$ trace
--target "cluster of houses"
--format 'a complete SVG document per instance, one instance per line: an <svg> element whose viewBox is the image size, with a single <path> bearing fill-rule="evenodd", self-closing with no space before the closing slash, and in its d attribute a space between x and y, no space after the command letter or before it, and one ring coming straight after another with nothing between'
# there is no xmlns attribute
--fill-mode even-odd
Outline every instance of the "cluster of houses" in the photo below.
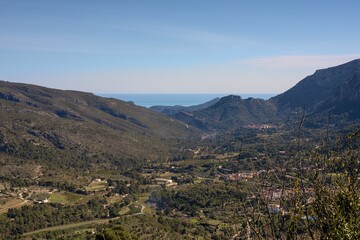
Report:
<svg viewBox="0 0 360 240"><path fill-rule="evenodd" d="M258 172L242 172L238 173L230 174L224 176L225 179L231 181L235 181L243 179L243 180L248 181L246 180L251 179L253 178L259 174Z"/></svg>
<svg viewBox="0 0 360 240"><path fill-rule="evenodd" d="M247 171L229 174L223 174L218 176L221 178L230 181L234 181L243 180L247 181L248 179L252 179L260 175L261 174L267 174L276 172L276 171L280 172L284 172L287 170L285 169L272 169L268 170L251 171ZM223 171L232 171L223 168L220 166L217 168L220 169Z"/></svg>
<svg viewBox="0 0 360 240"><path fill-rule="evenodd" d="M287 212L280 206L279 202L283 199L288 199L295 195L295 190L291 188L287 189L271 189L265 190L261 193L261 197L266 201L270 203L267 205L269 213L273 213L273 214L281 212L282 215L287 214ZM314 189L310 188L307 188L302 191L307 195L307 203L311 203L314 199Z"/></svg>

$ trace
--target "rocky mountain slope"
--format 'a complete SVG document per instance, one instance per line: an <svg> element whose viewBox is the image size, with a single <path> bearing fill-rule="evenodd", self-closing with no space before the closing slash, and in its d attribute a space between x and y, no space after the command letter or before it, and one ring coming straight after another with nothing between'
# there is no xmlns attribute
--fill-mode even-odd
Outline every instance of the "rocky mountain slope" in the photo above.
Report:
<svg viewBox="0 0 360 240"><path fill-rule="evenodd" d="M242 99L238 96L229 96L222 98L215 104L204 109L191 112L181 112L174 115L174 117L188 124L204 130L230 130L248 125L270 123L278 123L285 122L292 118L300 110L305 109L307 114L313 118L311 122L323 121L331 116L336 117L332 119L353 120L360 120L360 60L358 59L338 66L316 71L313 75L307 77L287 91L268 100L255 99L251 98L247 99Z"/></svg>
<svg viewBox="0 0 360 240"><path fill-rule="evenodd" d="M360 60L359 59L334 67L316 71L313 75L307 77L301 81L292 88L285 92L271 99L277 106L280 114L295 110L299 108L305 108L307 112L317 114L333 114L337 115L342 114L347 114L352 119L360 118Z"/></svg>
<svg viewBox="0 0 360 240"><path fill-rule="evenodd" d="M250 124L258 124L271 122L275 120L276 112L276 106L271 102L260 99L249 98L247 99L243 99L239 96L231 95L222 98L215 104L205 109L188 113L180 113L173 115L178 119L186 122L204 130L226 130L235 129Z"/></svg>

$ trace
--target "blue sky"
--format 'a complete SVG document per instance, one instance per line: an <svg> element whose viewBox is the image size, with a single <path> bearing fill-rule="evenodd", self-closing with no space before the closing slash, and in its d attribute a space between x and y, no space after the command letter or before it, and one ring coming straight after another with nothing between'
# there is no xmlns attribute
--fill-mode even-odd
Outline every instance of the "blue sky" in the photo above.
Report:
<svg viewBox="0 0 360 240"><path fill-rule="evenodd" d="M306 76L311 74L317 69L333 66L360 57L360 33L358 11L360 7L360 1L306 1L294 1L186 0L177 1L163 0L102 1L88 0L68 1L30 0L0 0L0 79L17 82L24 82L64 89L72 89L103 93L281 93Z"/></svg>

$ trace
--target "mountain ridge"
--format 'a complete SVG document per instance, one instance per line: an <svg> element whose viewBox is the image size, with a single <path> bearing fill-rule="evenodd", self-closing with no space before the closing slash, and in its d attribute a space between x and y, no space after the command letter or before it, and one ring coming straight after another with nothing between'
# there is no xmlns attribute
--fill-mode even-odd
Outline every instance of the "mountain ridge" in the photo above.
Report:
<svg viewBox="0 0 360 240"><path fill-rule="evenodd" d="M211 100L204 103L190 106L174 105L176 106L160 106L162 105L151 106L149 109L157 112L165 114L169 116L173 115L180 112L191 112L207 108L208 107L217 103L220 99L221 98L215 98Z"/></svg>
<svg viewBox="0 0 360 240"><path fill-rule="evenodd" d="M360 58L355 60L336 66L318 70L313 74L306 77L300 81L293 87L283 93L269 99L265 100L251 98L243 99L239 96L230 95L222 98L215 104L207 108L189 113L179 113L174 115L175 118L206 131L217 130L229 130L253 124L263 124L281 122L287 121L292 115L300 110L304 109L308 115L323 118L331 115L342 116L350 120L360 120Z"/></svg>
<svg viewBox="0 0 360 240"><path fill-rule="evenodd" d="M105 152L118 154L137 159L155 159L166 155L167 143L161 139L184 139L190 137L199 136L201 131L227 131L251 125L272 124L284 123L300 110L305 108L307 115L322 119L331 115L339 116L345 119L354 120L360 120L360 58L337 66L318 70L313 74L306 77L288 90L268 100L251 98L243 99L239 96L231 95L200 105L200 110L190 106L190 111L182 110L173 114L169 117L155 112L149 109L115 99L99 97L91 93L68 90L58 90L27 84L0 81L0 109L2 113L0 137L0 149L11 151L25 142L58 149L67 149L78 148L84 151L97 152L106 148ZM22 141L12 144L7 136L12 135L15 140L15 133L21 133ZM94 145L93 136L98 137L98 142Z"/></svg>
<svg viewBox="0 0 360 240"><path fill-rule="evenodd" d="M283 93L276 96L269 100L276 102L279 110L286 110L286 108L295 108L304 107L311 111L317 111L314 109L323 102L329 97L334 94L334 88L347 81L347 79L351 78L353 74L360 72L360 59L356 59L347 63L332 67L318 70L313 74L307 77L300 81L293 87ZM301 97L301 95L306 96L306 99Z"/></svg>

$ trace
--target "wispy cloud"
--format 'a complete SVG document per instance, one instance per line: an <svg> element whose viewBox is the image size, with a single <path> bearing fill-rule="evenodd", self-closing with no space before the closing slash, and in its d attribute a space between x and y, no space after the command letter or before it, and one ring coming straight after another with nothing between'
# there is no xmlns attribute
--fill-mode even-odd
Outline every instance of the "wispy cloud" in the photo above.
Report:
<svg viewBox="0 0 360 240"><path fill-rule="evenodd" d="M86 39L90 38L85 36L79 37L75 35L65 34L60 35L39 33L13 33L15 34L0 37L0 50L13 50L56 53L95 54L126 54L130 55L153 54L159 54L177 53L181 52L177 49L165 46L156 48L155 46L149 47L151 43L121 42L117 42L113 44L105 44L106 41L101 39L90 41ZM103 40L104 44L102 44Z"/></svg>
<svg viewBox="0 0 360 240"><path fill-rule="evenodd" d="M300 55L296 56L288 55L284 56L264 57L247 59L238 61L238 64L243 64L256 66L264 68L279 69L292 69L297 68L295 69L306 68L315 68L315 69L333 66L335 65L344 63L355 59L360 58L360 54L341 54L339 55Z"/></svg>
<svg viewBox="0 0 360 240"><path fill-rule="evenodd" d="M144 26L146 28L142 29L151 32L149 33L165 36L163 37L173 38L184 41L209 45L213 44L219 46L228 47L248 45L253 45L258 44L258 41L248 38L231 34L209 31L202 29L198 29L191 27L182 26L176 25L169 25L160 24L156 25L152 25Z"/></svg>
<svg viewBox="0 0 360 240"><path fill-rule="evenodd" d="M80 19L64 19L55 17L47 16L46 19L39 17L35 19L29 19L26 23L33 31L28 31L24 29L20 32L12 28L5 29L0 39L1 48L25 50L61 52L90 53L122 53L129 49L135 54L139 52L147 53L166 52L172 53L176 52L193 51L197 49L237 49L260 44L252 38L221 32L190 26L158 22L129 22L125 23L116 17L113 16L103 20L88 19L84 20ZM56 28L66 29L60 32L54 31Z"/></svg>

